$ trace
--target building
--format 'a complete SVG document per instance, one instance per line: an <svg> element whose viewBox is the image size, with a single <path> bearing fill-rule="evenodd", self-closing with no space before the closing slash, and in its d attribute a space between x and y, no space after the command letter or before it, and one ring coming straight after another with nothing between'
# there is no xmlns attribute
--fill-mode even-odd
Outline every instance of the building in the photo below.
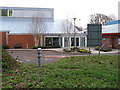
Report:
<svg viewBox="0 0 120 90"><path fill-rule="evenodd" d="M1 11L0 20L0 33L2 33L2 45L9 45L10 48L33 48L33 46L48 46L59 45L62 47L63 47L73 46L74 40L74 36L75 38L76 46L83 47L87 46L86 37L85 33L83 33L77 30L74 26L75 25L70 25L71 23L64 20L54 20L54 9L52 8L31 8L13 7L0 7L0 13ZM68 29L69 27L70 31L68 33Z"/></svg>
<svg viewBox="0 0 120 90"><path fill-rule="evenodd" d="M108 47L115 48L120 48L120 29L119 31L120 20L114 20L116 21L112 21L105 24L107 25L103 27L102 32L102 39L103 37L102 43L108 45L110 46Z"/></svg>

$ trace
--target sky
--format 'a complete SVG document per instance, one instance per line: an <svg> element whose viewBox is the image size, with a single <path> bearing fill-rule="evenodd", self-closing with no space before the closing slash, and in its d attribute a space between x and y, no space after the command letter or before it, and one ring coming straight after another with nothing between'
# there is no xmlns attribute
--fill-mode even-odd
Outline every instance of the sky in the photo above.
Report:
<svg viewBox="0 0 120 90"><path fill-rule="evenodd" d="M75 24L82 26L82 27L86 27L87 23L89 23L89 16L92 14L99 13L107 15L116 15L114 16L118 17L118 4L119 0L0 0L0 6L15 7L29 7L46 8L54 8L54 19L62 19L73 18L77 18L76 22L78 22Z"/></svg>

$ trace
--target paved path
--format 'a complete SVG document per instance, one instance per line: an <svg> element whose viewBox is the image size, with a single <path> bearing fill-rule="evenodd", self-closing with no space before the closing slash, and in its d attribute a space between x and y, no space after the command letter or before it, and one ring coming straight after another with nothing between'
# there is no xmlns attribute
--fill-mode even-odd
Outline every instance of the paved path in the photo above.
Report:
<svg viewBox="0 0 120 90"><path fill-rule="evenodd" d="M8 50L9 54L11 55L15 58L16 58L17 61L24 63L38 63L38 59L37 56L38 58L37 50ZM42 51L42 64L46 64L54 62L66 57L70 57L67 55L63 55L65 54L58 53L54 51Z"/></svg>
<svg viewBox="0 0 120 90"><path fill-rule="evenodd" d="M11 55L15 58L16 58L17 61L24 63L38 63L38 59L37 56L38 58L37 50L33 49L27 49L29 50L23 49L17 49L19 50L15 49L11 49L7 50L9 53ZM66 57L75 56L89 56L89 54L70 54L62 53L62 49L51 49L53 50L49 49L42 49L42 64L46 64L54 62ZM117 50L112 50L114 51L107 53L109 52L101 52L101 55L118 55L118 54ZM90 55L98 55L98 51L95 51L91 49L93 54Z"/></svg>

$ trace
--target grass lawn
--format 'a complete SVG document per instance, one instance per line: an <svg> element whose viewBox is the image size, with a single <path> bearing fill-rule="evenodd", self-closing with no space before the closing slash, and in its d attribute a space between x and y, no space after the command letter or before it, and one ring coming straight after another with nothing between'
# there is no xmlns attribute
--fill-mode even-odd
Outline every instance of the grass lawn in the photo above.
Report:
<svg viewBox="0 0 120 90"><path fill-rule="evenodd" d="M43 65L43 67L39 68L38 68L37 64L27 64L29 63L20 64L20 66L17 70L13 70L6 72L8 73L3 73L3 88L118 88L117 84L118 84L118 62L118 56L116 55L102 55L100 56L85 56L77 57L65 58L61 60L54 63Z"/></svg>

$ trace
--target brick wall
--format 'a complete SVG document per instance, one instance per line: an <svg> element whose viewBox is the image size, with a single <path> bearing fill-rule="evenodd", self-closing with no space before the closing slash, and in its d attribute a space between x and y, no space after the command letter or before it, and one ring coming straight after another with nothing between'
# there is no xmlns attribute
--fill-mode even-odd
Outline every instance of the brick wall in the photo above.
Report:
<svg viewBox="0 0 120 90"><path fill-rule="evenodd" d="M111 38L112 42L112 43L113 48L117 48L115 49L120 48L120 44L118 44L118 37L114 38Z"/></svg>
<svg viewBox="0 0 120 90"><path fill-rule="evenodd" d="M6 32L0 32L0 42L2 45L6 45ZM1 41L1 39L2 39L2 40Z"/></svg>
<svg viewBox="0 0 120 90"><path fill-rule="evenodd" d="M102 40L102 43L105 44L112 46L112 48L116 48L114 49L120 48L120 44L118 44L118 37L102 37L107 39L106 40Z"/></svg>
<svg viewBox="0 0 120 90"><path fill-rule="evenodd" d="M0 46L2 46L2 32L0 32Z"/></svg>
<svg viewBox="0 0 120 90"><path fill-rule="evenodd" d="M42 35L42 40L43 38L42 42L42 45L45 46L44 44L45 40L44 38L45 36L46 35Z"/></svg>
<svg viewBox="0 0 120 90"><path fill-rule="evenodd" d="M18 47L18 45L22 45L22 48L28 48L26 47L30 48L34 48L32 47L35 46L34 37L33 35L8 35L8 44L10 48L15 48L17 44ZM44 46L44 34L43 36L43 40L42 41ZM40 41L39 44L40 46Z"/></svg>
<svg viewBox="0 0 120 90"><path fill-rule="evenodd" d="M33 48L34 44L35 44L34 41L33 35L8 35L8 44L10 48L14 48L15 45L21 44L22 46L22 48L27 48L27 44L28 44L28 48Z"/></svg>

